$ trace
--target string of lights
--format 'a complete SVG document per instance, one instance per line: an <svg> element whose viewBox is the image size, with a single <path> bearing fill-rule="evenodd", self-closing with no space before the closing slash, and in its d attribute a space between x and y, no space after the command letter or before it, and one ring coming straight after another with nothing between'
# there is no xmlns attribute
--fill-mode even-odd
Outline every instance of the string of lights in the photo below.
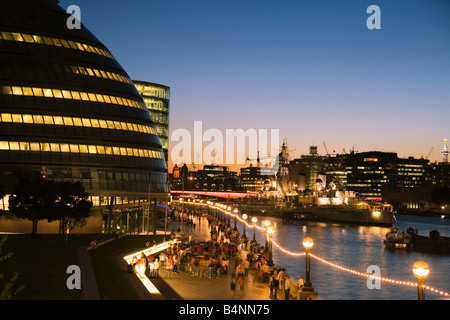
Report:
<svg viewBox="0 0 450 320"><path fill-rule="evenodd" d="M418 287L418 283L381 277L347 268L326 260L315 255L311 253L309 253L310 256L318 261L336 269L342 271L350 273L359 276L392 284L401 285L412 287ZM249 227L255 227L262 231L267 232L269 224L266 221L265 227L261 227L255 224L251 224L247 223L246 219L241 218L237 215L237 211L232 211L231 207L223 204L207 201L206 203L200 202L191 202L190 204L204 205L216 210L223 212L223 213L234 217L240 221L244 224ZM277 247L282 252L292 256L305 256L307 252L292 252L284 248L275 241L274 241L272 237L268 236L269 241ZM450 293L443 290L439 290L427 285L423 285L423 289L448 297Z"/></svg>

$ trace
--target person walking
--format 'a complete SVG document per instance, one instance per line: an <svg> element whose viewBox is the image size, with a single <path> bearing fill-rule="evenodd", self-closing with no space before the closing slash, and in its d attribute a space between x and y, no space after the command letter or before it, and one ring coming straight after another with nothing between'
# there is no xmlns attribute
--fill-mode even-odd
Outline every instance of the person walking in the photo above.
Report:
<svg viewBox="0 0 450 320"><path fill-rule="evenodd" d="M244 264L244 274L247 279L248 275L250 267L250 263L249 259L245 259Z"/></svg>
<svg viewBox="0 0 450 320"><path fill-rule="evenodd" d="M290 276L286 274L285 276L284 283L284 299L286 300L290 300Z"/></svg>
<svg viewBox="0 0 450 320"><path fill-rule="evenodd" d="M297 293L297 300L300 300L300 293L304 285L304 283L303 279L301 275L298 276Z"/></svg>
<svg viewBox="0 0 450 320"><path fill-rule="evenodd" d="M278 272L275 272L272 280L273 284L273 286L274 300L278 300L277 293L278 293L279 285L279 276Z"/></svg>
<svg viewBox="0 0 450 320"><path fill-rule="evenodd" d="M236 276L234 272L231 275L230 279L230 283L231 293L233 295L235 294L236 284Z"/></svg>

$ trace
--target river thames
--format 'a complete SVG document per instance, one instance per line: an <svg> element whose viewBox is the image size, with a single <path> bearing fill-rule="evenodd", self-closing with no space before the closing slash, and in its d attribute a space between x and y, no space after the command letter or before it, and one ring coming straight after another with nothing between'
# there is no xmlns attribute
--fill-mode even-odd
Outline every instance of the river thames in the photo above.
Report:
<svg viewBox="0 0 450 320"><path fill-rule="evenodd" d="M450 255L438 255L398 250L393 252L384 250L383 238L390 228L360 226L313 222L296 222L292 224L283 224L280 218L268 218L275 228L273 239L283 248L294 253L304 252L302 242L305 237L311 237L314 241L314 245L311 251L314 255L343 267L366 273L369 266L374 265L380 267L381 277L416 283L417 279L412 272L412 267L415 262L421 260L426 262L430 268L430 272L424 284L439 290L450 292ZM367 285L367 278L342 271L311 258L311 283L321 299L328 300L417 300L417 287L408 286L381 282L379 289L369 289ZM450 219L443 219L439 217L422 217L402 215L397 215L398 226L406 230L409 226L419 230L420 235L428 236L431 230L438 230L441 236L450 236ZM276 266L286 268L287 273L296 280L300 273L305 279L305 256L291 256L273 245L273 259ZM424 299L431 300L437 300L450 299L439 294L426 290ZM265 243L264 233L256 229L256 239L261 245ZM250 240L253 236L253 228L247 228L246 233ZM238 222L238 229L243 232L242 224ZM262 216L259 221L267 218Z"/></svg>

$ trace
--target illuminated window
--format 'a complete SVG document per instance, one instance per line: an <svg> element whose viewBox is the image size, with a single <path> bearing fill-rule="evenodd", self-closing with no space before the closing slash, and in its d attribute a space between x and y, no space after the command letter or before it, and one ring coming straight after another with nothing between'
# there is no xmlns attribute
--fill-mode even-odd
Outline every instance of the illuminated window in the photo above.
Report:
<svg viewBox="0 0 450 320"><path fill-rule="evenodd" d="M11 114L1 114L2 123L3 122L12 122L12 118Z"/></svg>
<svg viewBox="0 0 450 320"><path fill-rule="evenodd" d="M19 33L12 33L12 35L15 41L22 41L20 42L24 41L24 40L21 34Z"/></svg>
<svg viewBox="0 0 450 320"><path fill-rule="evenodd" d="M34 42L33 36L28 34L23 34L23 37L26 42L30 42L30 43Z"/></svg>
<svg viewBox="0 0 450 320"><path fill-rule="evenodd" d="M54 124L53 119L53 117L51 116L43 116L44 120L44 123L47 124Z"/></svg>
<svg viewBox="0 0 450 320"><path fill-rule="evenodd" d="M88 147L87 145L79 145L80 153L87 153L89 152Z"/></svg>
<svg viewBox="0 0 450 320"><path fill-rule="evenodd" d="M84 118L82 118L83 126L87 127L91 127L91 124L90 119Z"/></svg>
<svg viewBox="0 0 450 320"><path fill-rule="evenodd" d="M28 142L19 142L21 152L22 151L26 151L30 150L30 146Z"/></svg>
<svg viewBox="0 0 450 320"><path fill-rule="evenodd" d="M95 154L97 153L97 149L95 145L88 145L89 154L90 153Z"/></svg>
<svg viewBox="0 0 450 320"><path fill-rule="evenodd" d="M36 96L40 97L44 96L43 91L41 88L32 88L34 96Z"/></svg>
<svg viewBox="0 0 450 320"><path fill-rule="evenodd" d="M54 118L54 124L59 125L64 125L63 117L57 116L52 117Z"/></svg>
<svg viewBox="0 0 450 320"><path fill-rule="evenodd" d="M39 143L31 142L30 145L30 150L33 151L40 151L40 145Z"/></svg>
<svg viewBox="0 0 450 320"><path fill-rule="evenodd" d="M50 146L50 144L48 143L40 143L40 147L41 151L51 151Z"/></svg>
<svg viewBox="0 0 450 320"><path fill-rule="evenodd" d="M64 121L64 124L67 125L72 126L74 125L73 120L71 117L63 117Z"/></svg>
<svg viewBox="0 0 450 320"><path fill-rule="evenodd" d="M9 145L8 141L0 141L0 150L9 150Z"/></svg>
<svg viewBox="0 0 450 320"><path fill-rule="evenodd" d="M43 124L44 122L43 117L40 115L33 115L33 119L35 124Z"/></svg>
<svg viewBox="0 0 450 320"><path fill-rule="evenodd" d="M10 86L2 86L2 93L5 94L13 94L12 90Z"/></svg>
<svg viewBox="0 0 450 320"><path fill-rule="evenodd" d="M16 141L12 142L10 140L9 145L9 149L12 150L20 150L19 142L14 142Z"/></svg>
<svg viewBox="0 0 450 320"><path fill-rule="evenodd" d="M13 86L12 89L12 94L15 95L22 95L23 93L22 94L22 89L21 87Z"/></svg>
<svg viewBox="0 0 450 320"><path fill-rule="evenodd" d="M4 40L14 40L13 35L12 37L11 33L7 32L2 32L2 36Z"/></svg>
<svg viewBox="0 0 450 320"><path fill-rule="evenodd" d="M69 144L61 144L60 146L61 152L70 152Z"/></svg>
<svg viewBox="0 0 450 320"><path fill-rule="evenodd" d="M60 145L57 143L50 143L50 147L52 152L60 152Z"/></svg>
<svg viewBox="0 0 450 320"><path fill-rule="evenodd" d="M51 89L43 89L44 93L44 96L47 97L53 97L53 94Z"/></svg>
<svg viewBox="0 0 450 320"><path fill-rule="evenodd" d="M22 118L21 114L12 114L12 121L16 123L20 123L22 122Z"/></svg>
<svg viewBox="0 0 450 320"><path fill-rule="evenodd" d="M83 124L81 118L72 118L74 126L83 126Z"/></svg>
<svg viewBox="0 0 450 320"><path fill-rule="evenodd" d="M87 93L85 92L80 92L81 98L81 99L85 101L89 101L89 97Z"/></svg>
<svg viewBox="0 0 450 320"><path fill-rule="evenodd" d="M23 122L26 123L33 123L33 119L32 115L30 115L24 114L23 117Z"/></svg>
<svg viewBox="0 0 450 320"><path fill-rule="evenodd" d="M80 149L78 145L76 144L70 144L70 152L75 153L79 153L80 151Z"/></svg>
<svg viewBox="0 0 450 320"><path fill-rule="evenodd" d="M101 119L102 120L99 120L100 127L105 129L108 128L106 121Z"/></svg>
<svg viewBox="0 0 450 320"><path fill-rule="evenodd" d="M33 96L33 91L31 87L22 87L23 91L23 94L27 96Z"/></svg>
<svg viewBox="0 0 450 320"><path fill-rule="evenodd" d="M72 95L71 95L70 91L64 90L62 90L63 97L66 99L72 99Z"/></svg>
<svg viewBox="0 0 450 320"><path fill-rule="evenodd" d="M71 91L71 92L73 99L77 100L81 100L81 98L80 93L75 91Z"/></svg>

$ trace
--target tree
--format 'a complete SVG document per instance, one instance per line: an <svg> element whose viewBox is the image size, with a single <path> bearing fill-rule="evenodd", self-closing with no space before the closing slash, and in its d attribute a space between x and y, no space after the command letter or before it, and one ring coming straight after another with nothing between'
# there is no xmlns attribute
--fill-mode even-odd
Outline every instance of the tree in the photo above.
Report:
<svg viewBox="0 0 450 320"><path fill-rule="evenodd" d="M9 197L9 210L18 218L28 219L28 220L32 221L32 229L31 236L33 237L37 235L37 226L39 221L47 219L50 222L54 220L54 211L57 198L56 191L56 186L53 181L44 179L40 177L35 179L24 178L20 180L18 185L14 188L14 194Z"/></svg>
<svg viewBox="0 0 450 320"><path fill-rule="evenodd" d="M24 286L19 286L15 288L15 283L17 280L19 276L19 272L14 272L10 279L0 286L0 300L7 300L18 293L23 290ZM7 239L7 235L3 235L1 239L0 240L0 262L9 258L13 255L12 254L11 252L3 256L1 255L2 251L2 248L4 244ZM3 280L4 276L3 273L0 273L0 280Z"/></svg>
<svg viewBox="0 0 450 320"><path fill-rule="evenodd" d="M69 227L70 230L77 224L83 225L86 221L93 203L87 200L89 194L84 191L84 187L78 182L73 183L69 182L57 182L40 178L31 179L25 178L20 180L19 184L15 188L14 195L11 195L9 201L9 209L17 218L24 218L32 221L32 230L31 235L34 237L37 233L37 225L40 220L46 220L50 222L60 220L60 231L63 235Z"/></svg>
<svg viewBox="0 0 450 320"><path fill-rule="evenodd" d="M62 182L57 184L57 193L58 197L54 213L55 215L54 219L60 221L60 232L65 235L67 230L72 230L77 225L84 226L89 215L90 210L92 207L92 202L88 200L89 195L80 182L71 183L69 182Z"/></svg>

